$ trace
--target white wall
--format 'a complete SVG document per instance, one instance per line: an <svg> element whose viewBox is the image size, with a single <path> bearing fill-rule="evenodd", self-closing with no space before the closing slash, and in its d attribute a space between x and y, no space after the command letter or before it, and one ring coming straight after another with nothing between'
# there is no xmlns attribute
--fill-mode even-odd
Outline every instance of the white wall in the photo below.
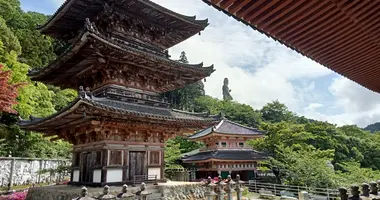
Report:
<svg viewBox="0 0 380 200"><path fill-rule="evenodd" d="M96 183L100 183L101 181L101 171L99 168L98 170L94 170L93 173L93 182Z"/></svg>
<svg viewBox="0 0 380 200"><path fill-rule="evenodd" d="M73 170L73 180L71 181L75 182L79 182L80 170Z"/></svg>
<svg viewBox="0 0 380 200"><path fill-rule="evenodd" d="M161 177L161 168L148 168L148 175L157 175L157 179L160 179ZM153 179L152 177L151 179Z"/></svg>
<svg viewBox="0 0 380 200"><path fill-rule="evenodd" d="M122 182L122 169L108 169L107 172L107 177L106 182Z"/></svg>
<svg viewBox="0 0 380 200"><path fill-rule="evenodd" d="M44 174L39 174L38 171L45 169L56 169L60 165L69 165L71 164L69 160L42 159L34 158L9 157L8 157L0 157L0 185L6 185L9 183L9 179L11 175L11 171L12 161L14 164L14 169L12 177L13 184L18 185L29 183L43 182L50 181L54 181L58 179L58 175L52 176L48 173Z"/></svg>

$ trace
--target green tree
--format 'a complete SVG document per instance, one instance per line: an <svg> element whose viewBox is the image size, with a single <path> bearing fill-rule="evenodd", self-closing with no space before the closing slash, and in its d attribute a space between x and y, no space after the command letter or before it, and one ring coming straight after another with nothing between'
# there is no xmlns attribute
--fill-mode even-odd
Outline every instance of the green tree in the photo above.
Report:
<svg viewBox="0 0 380 200"><path fill-rule="evenodd" d="M166 143L165 148L165 152L164 156L165 166L167 168L182 168L182 166L176 163L181 157L181 155L180 144L175 142L174 140L168 140Z"/></svg>
<svg viewBox="0 0 380 200"><path fill-rule="evenodd" d="M274 101L265 105L260 111L264 120L270 122L278 122L291 120L294 115L291 113L285 105L276 100L277 101Z"/></svg>
<svg viewBox="0 0 380 200"><path fill-rule="evenodd" d="M254 110L251 106L232 101L225 101L210 97L211 96L202 96L198 98L197 97L196 102L195 111L200 112L208 112L211 114L215 115L223 112L228 119L241 124L253 127L258 127L262 121L260 111Z"/></svg>
<svg viewBox="0 0 380 200"><path fill-rule="evenodd" d="M279 172L279 177L287 184L305 186L317 188L334 187L337 185L335 177L335 172L332 166L329 164L332 160L334 152L333 150L318 150L311 146L306 146L301 148L293 147L286 147L283 145L278 146L276 151L277 157L271 159L272 164L276 166Z"/></svg>
<svg viewBox="0 0 380 200"><path fill-rule="evenodd" d="M193 111L195 108L195 102L197 98L205 95L204 86L204 85L201 80L197 82L193 83L185 86L185 87L164 93L163 96L169 100L170 101L173 108L178 109L190 111ZM188 64L188 60L185 52L181 52L180 59L177 61Z"/></svg>

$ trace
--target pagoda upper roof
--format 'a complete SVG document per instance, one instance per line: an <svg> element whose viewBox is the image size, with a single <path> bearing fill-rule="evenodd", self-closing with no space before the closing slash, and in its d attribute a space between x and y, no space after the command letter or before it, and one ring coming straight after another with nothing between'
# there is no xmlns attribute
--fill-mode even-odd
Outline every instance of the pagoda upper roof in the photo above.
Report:
<svg viewBox="0 0 380 200"><path fill-rule="evenodd" d="M176 77L168 81L161 92L170 91L200 80L211 75L211 73L215 71L213 65L205 67L203 67L203 63L197 64L187 64L179 62L157 54L157 52L151 51L151 52L146 49L138 48L130 43L111 38L106 37L96 31L92 31L85 29L77 38L75 43L71 46L61 55L47 66L39 70L31 71L29 74L32 80L60 86L63 88L79 88L77 79L79 79L76 75L83 73L81 72L91 71L94 63L99 62L99 59L110 61L116 63L125 63L139 67L142 70L149 70L149 75L161 78L166 78L168 73ZM117 70L123 70L121 67Z"/></svg>
<svg viewBox="0 0 380 200"><path fill-rule="evenodd" d="M114 11L123 14L132 14L139 17L142 20L152 23L160 27L163 27L169 30L176 30L181 31L181 37L168 37L166 49L181 42L205 29L208 25L208 20L196 20L196 16L187 16L174 12L159 5L149 0L125 0L121 1L107 0L66 0L47 22L39 28L43 34L47 34L53 37L63 39L69 35L78 32L83 26L86 18L95 19L99 13L103 11L105 5L110 5Z"/></svg>
<svg viewBox="0 0 380 200"><path fill-rule="evenodd" d="M206 113L194 113L171 109L145 105L141 105L136 103L130 103L104 98L99 98L81 94L78 98L73 101L70 105L58 112L46 118L39 118L31 117L30 120L21 120L19 124L22 128L34 131L47 132L53 132L65 127L73 126L103 117L116 121L131 120L135 122L139 120L159 124L169 124L173 127L194 128L198 128L210 125L215 123L217 116L211 116Z"/></svg>
<svg viewBox="0 0 380 200"><path fill-rule="evenodd" d="M184 162L193 162L202 161L213 160L234 161L242 161L261 160L265 160L267 157L263 154L259 152L252 150L219 150L215 151L211 151L201 152L187 156L183 157L182 160Z"/></svg>
<svg viewBox="0 0 380 200"><path fill-rule="evenodd" d="M263 131L261 131L255 128L253 128L239 124L235 122L233 122L227 119L222 119L216 126L212 126L196 133L188 137L190 139L197 139L202 138L208 136L212 134L225 135L237 136L244 137L255 137L264 135L266 133Z"/></svg>

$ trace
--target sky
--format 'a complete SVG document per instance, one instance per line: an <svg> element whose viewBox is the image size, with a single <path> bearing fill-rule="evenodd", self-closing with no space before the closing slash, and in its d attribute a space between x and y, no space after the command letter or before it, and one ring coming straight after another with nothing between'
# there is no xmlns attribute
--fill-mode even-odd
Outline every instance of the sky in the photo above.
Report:
<svg viewBox="0 0 380 200"><path fill-rule="evenodd" d="M257 109L272 101L277 100L286 105L291 111L309 118L333 123L338 125L355 124L361 127L365 127L369 124L380 121L380 94L372 92L348 79L341 76L319 64L299 54L245 25L207 5L200 0L188 0L184 1L172 0L152 0L167 8L179 13L191 16L197 15L197 19L208 19L210 24L200 35L196 35L168 50L172 58L179 58L180 52L185 51L190 64L203 62L206 66L214 64L216 71L206 79L205 86L206 94L222 99L222 92L223 78L228 77L232 97L238 102L248 104ZM64 0L21 0L22 10L39 12L52 15Z"/></svg>

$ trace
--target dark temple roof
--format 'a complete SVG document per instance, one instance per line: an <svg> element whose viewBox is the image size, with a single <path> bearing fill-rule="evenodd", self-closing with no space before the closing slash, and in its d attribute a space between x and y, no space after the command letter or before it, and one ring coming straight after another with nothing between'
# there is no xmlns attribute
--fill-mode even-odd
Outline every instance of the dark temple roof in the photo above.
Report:
<svg viewBox="0 0 380 200"><path fill-rule="evenodd" d="M192 155L182 158L183 162L202 161L211 159L218 160L226 160L237 161L258 160L262 160L266 159L266 156L261 153L257 152L253 150L219 150L217 151L210 151L200 152L194 155Z"/></svg>
<svg viewBox="0 0 380 200"><path fill-rule="evenodd" d="M175 73L180 75L176 80L182 80L183 84L181 85L176 85L171 82L172 86L166 90L172 90L197 81L209 76L215 71L213 65L204 67L203 63L197 64L187 64L183 63L139 49L126 43L105 37L96 32L85 30L77 38L76 42L65 52L47 66L37 71L30 72L29 75L34 81L42 81L50 84L57 85L63 88L79 88L73 81L68 81L75 77L75 75L87 69L101 56L97 54L102 53L106 55L111 59L117 59L121 62L128 62L133 61L137 63L142 63L154 73L156 72ZM95 45L101 52L96 52L92 49Z"/></svg>
<svg viewBox="0 0 380 200"><path fill-rule="evenodd" d="M245 126L239 124L226 119L222 119L218 124L218 125L207 128L194 134L190 136L189 135L189 139L195 139L203 137L208 135L212 133L222 134L229 135L235 135L244 136L246 137L263 135L266 133L257 129Z"/></svg>
<svg viewBox="0 0 380 200"><path fill-rule="evenodd" d="M171 37L171 44L165 48L169 48L172 46L181 42L205 29L208 25L208 20L196 20L196 16L187 16L174 12L159 5L149 0L116 0L118 1L110 0L66 0L50 19L43 25L39 27L42 33L50 35L54 37L61 38L68 34L78 32L83 26L86 18L93 19L101 12L104 10L104 4L107 4L112 7L113 11L123 14L130 14L140 18L140 19L174 31L173 34L179 34L174 32L177 30L181 32L181 37Z"/></svg>
<svg viewBox="0 0 380 200"><path fill-rule="evenodd" d="M115 100L111 100L106 98L99 98L84 96L86 97L78 98L68 106L62 110L46 118L31 118L31 120L25 121L23 120L19 123L22 128L35 131L44 131L66 126L71 125L79 124L89 120L104 116L105 117L110 117L113 119L129 120L134 119L138 120L140 119L153 121L155 123L172 123L173 127L177 123L181 123L183 127L195 128L200 125L206 125L213 124L218 120L211 116L208 118L199 117L200 113L194 113L194 114L187 112L165 108L123 102ZM80 113L75 111L81 106L87 106L83 109L79 109Z"/></svg>

